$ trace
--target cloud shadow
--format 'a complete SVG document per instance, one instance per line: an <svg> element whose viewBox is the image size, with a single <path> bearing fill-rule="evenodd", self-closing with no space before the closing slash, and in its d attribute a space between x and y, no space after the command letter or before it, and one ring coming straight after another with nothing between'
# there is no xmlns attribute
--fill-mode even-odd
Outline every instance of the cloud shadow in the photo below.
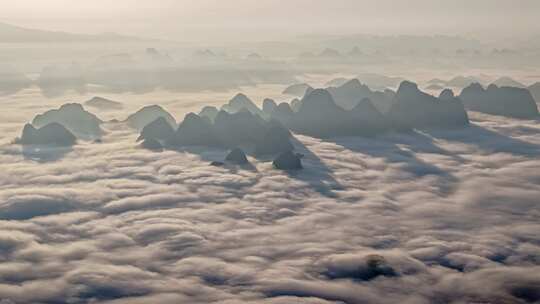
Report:
<svg viewBox="0 0 540 304"><path fill-rule="evenodd" d="M334 191L343 189L343 186L334 178L332 170L314 153L300 141L292 136L291 140L295 148L295 152L303 155L302 160L304 168L303 170L295 171L289 171L287 172L290 177L305 182L317 192L325 196L335 198L336 196Z"/></svg>
<svg viewBox="0 0 540 304"><path fill-rule="evenodd" d="M413 131L411 132L389 134L383 137L376 137L372 138L362 137L338 137L325 140L343 147L351 151L371 156L377 158L382 158L387 162L391 164L401 164L400 169L416 178L428 176L436 176L440 178L438 184L439 190L441 195L450 195L454 190L458 180L453 174L435 165L429 163L417 157L416 153L445 155L456 161L462 162L464 161L461 157L439 147L433 142L433 139L419 132Z"/></svg>
<svg viewBox="0 0 540 304"><path fill-rule="evenodd" d="M499 133L474 124L471 124L465 131L459 130L425 130L425 132L434 138L477 146L487 153L508 153L520 156L534 156L539 154L540 150L540 146L535 144L518 139L509 137Z"/></svg>

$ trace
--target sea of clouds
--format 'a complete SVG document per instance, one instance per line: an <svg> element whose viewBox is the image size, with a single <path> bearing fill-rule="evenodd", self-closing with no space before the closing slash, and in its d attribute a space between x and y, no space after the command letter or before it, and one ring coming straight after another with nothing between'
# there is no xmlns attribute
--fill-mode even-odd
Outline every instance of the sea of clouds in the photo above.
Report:
<svg viewBox="0 0 540 304"><path fill-rule="evenodd" d="M82 142L66 151L43 151L39 158L10 143L27 121L47 107L27 101L34 97L4 98L0 134L0 303L361 303L532 303L540 301L540 120L516 120L471 112L472 126L456 130L420 130L407 134L390 134L376 138L338 138L326 141L297 135L297 151L304 154L304 171L289 173L273 169L270 161L252 159L252 169L210 166L210 161L221 161L228 151L193 149L156 153L140 149L135 142L138 134L122 124L105 123L103 143ZM368 270L367 257L375 255L383 258L393 275L361 276ZM194 104L177 103L174 112L179 120Z"/></svg>

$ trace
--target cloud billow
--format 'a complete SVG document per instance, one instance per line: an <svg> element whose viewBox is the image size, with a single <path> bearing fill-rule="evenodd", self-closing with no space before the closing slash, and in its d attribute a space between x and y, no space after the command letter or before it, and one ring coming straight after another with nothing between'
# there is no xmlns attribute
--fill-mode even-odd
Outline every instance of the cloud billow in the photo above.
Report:
<svg viewBox="0 0 540 304"><path fill-rule="evenodd" d="M276 170L266 160L253 160L251 169L209 166L210 161L224 159L229 150L212 148L194 153L190 150L154 152L137 147L137 132L119 132L108 123L103 123L102 144L78 144L58 161L34 163L2 145L0 181L0 298L6 303L332 303L460 303L464 302L531 303L539 301L540 235L538 196L540 192L539 125L537 120L521 120L470 113L471 126L463 129L437 130L424 129L401 134L389 133L375 138L343 137L323 140L295 134L294 146L303 154L303 171L293 173Z"/></svg>

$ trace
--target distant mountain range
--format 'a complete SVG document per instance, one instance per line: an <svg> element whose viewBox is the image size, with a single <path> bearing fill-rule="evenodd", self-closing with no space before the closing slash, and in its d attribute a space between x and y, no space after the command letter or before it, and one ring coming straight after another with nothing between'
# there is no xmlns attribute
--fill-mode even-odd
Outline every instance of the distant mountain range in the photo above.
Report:
<svg viewBox="0 0 540 304"><path fill-rule="evenodd" d="M25 43L32 42L36 43L55 42L93 42L116 41L138 41L143 39L135 37L122 35L114 33L90 34L79 34L57 31L39 30L20 27L0 22L0 43Z"/></svg>

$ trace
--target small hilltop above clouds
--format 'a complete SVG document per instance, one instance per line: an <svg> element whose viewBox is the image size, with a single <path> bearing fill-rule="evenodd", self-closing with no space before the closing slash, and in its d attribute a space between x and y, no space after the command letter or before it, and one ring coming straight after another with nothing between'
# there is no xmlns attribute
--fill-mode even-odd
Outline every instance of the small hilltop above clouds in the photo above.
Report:
<svg viewBox="0 0 540 304"><path fill-rule="evenodd" d="M32 125L38 128L40 128L51 123L57 123L62 125L79 137L93 139L101 137L103 131L100 126L104 122L93 114L85 110L81 104L75 103L63 104L59 109L50 110L42 114L37 115L32 121Z"/></svg>
<svg viewBox="0 0 540 304"><path fill-rule="evenodd" d="M148 124L143 128L137 141L152 139L157 140L169 140L173 136L175 131L174 129L164 116L160 116L155 120Z"/></svg>
<svg viewBox="0 0 540 304"><path fill-rule="evenodd" d="M76 141L76 137L68 130L62 125L58 123L53 122L45 125L45 126L36 129L32 124L26 124L23 130L20 138L16 139L16 143L23 145L41 145L58 146L62 147L75 145Z"/></svg>

